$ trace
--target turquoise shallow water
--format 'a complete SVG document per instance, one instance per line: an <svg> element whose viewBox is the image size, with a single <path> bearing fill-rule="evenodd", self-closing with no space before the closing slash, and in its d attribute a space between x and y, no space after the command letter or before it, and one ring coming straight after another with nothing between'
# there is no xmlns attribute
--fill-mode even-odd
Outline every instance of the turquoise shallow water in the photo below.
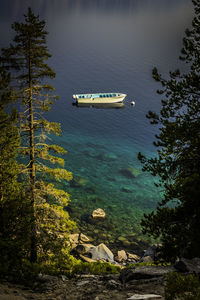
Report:
<svg viewBox="0 0 200 300"><path fill-rule="evenodd" d="M184 68L177 60L185 28L190 25L193 14L191 0L61 0L57 1L49 0L29 0L25 1L9 0L0 3L0 33L1 37L0 46L5 47L9 44L12 34L9 24L21 19L28 6L32 7L33 11L46 20L49 33L48 44L52 57L49 61L56 73L56 79L52 82L60 99L48 114L48 119L62 124L63 133L62 137L51 137L53 141L64 147L69 152L65 157L67 170L72 171L74 178L78 179L82 186L78 187L68 183L63 183L59 185L71 194L71 201L68 209L70 214L77 222L81 230L93 238L96 243L103 242L112 246L123 247L137 251L144 247L145 238L141 233L140 220L144 212L148 212L154 209L161 196L160 192L153 185L155 179L148 174L140 174L134 178L130 178L124 170L130 167L134 167L141 171L141 166L136 156L139 151L149 156L155 155L155 150L152 144L155 135L159 129L151 126L145 116L148 110L160 111L160 99L156 94L156 89L160 88L152 79L151 70L156 65L165 77L168 71L178 67ZM84 93L99 93L105 91L110 93L115 92L120 92L128 95L125 100L125 107L121 109L105 109L83 108L72 106L72 95ZM94 222L90 217L92 210L99 207L103 208L108 216L104 222ZM130 105L132 100L136 103L135 108Z"/></svg>

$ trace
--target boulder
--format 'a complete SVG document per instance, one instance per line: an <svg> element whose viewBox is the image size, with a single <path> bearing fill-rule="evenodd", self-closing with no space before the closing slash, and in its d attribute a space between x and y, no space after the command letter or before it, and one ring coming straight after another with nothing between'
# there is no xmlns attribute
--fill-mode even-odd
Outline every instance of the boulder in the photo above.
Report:
<svg viewBox="0 0 200 300"><path fill-rule="evenodd" d="M88 262L99 261L99 260L104 261L114 262L114 255L106 245L102 243L101 245L95 246L91 244L78 244L71 252L71 254L77 258L81 258L86 261Z"/></svg>
<svg viewBox="0 0 200 300"><path fill-rule="evenodd" d="M127 255L129 260L139 261L140 259L140 257L135 254L127 253Z"/></svg>
<svg viewBox="0 0 200 300"><path fill-rule="evenodd" d="M153 262L153 258L150 256L145 256L141 258L140 262L149 263Z"/></svg>
<svg viewBox="0 0 200 300"><path fill-rule="evenodd" d="M76 257L81 255L79 254L86 254L90 253L90 250L95 247L94 245L90 244L78 244L76 247L75 246L71 252L71 254L75 256Z"/></svg>
<svg viewBox="0 0 200 300"><path fill-rule="evenodd" d="M106 214L103 209L99 208L97 209L92 212L92 218L95 219L105 219L106 218Z"/></svg>
<svg viewBox="0 0 200 300"><path fill-rule="evenodd" d="M97 260L102 260L112 262L114 261L114 256L110 249L104 244L102 243L96 247L91 248L89 251L91 253L92 257L92 259Z"/></svg>
<svg viewBox="0 0 200 300"><path fill-rule="evenodd" d="M117 252L117 255L116 260L119 262L126 261L127 259L127 255L125 251L123 250L121 250Z"/></svg>
<svg viewBox="0 0 200 300"><path fill-rule="evenodd" d="M152 266L140 266L142 267L134 268L124 268L121 272L119 277L120 281L125 285L127 281L128 282L132 280L134 280L160 278L164 277L165 275L174 270L174 268L170 266L166 267Z"/></svg>
<svg viewBox="0 0 200 300"><path fill-rule="evenodd" d="M144 294L146 295L138 294L134 294L134 295L126 299L129 300L149 300L158 299L162 299L164 298L160 295L152 294Z"/></svg>
<svg viewBox="0 0 200 300"><path fill-rule="evenodd" d="M174 268L178 271L182 273L191 273L195 274L200 275L200 258L196 258L190 259L180 258L179 261L174 264Z"/></svg>
<svg viewBox="0 0 200 300"><path fill-rule="evenodd" d="M90 242L90 239L85 235L81 233L73 233L75 234L70 234L69 236L69 240L70 244L72 247L72 248L76 247L77 244Z"/></svg>
<svg viewBox="0 0 200 300"><path fill-rule="evenodd" d="M148 248L147 247L147 251L146 249L143 256L141 259L142 262L150 262L146 260L150 260L150 258L146 259L144 258L146 257L150 257L152 258L152 262L153 261L157 258L159 250L160 250L161 245L159 244L154 244Z"/></svg>

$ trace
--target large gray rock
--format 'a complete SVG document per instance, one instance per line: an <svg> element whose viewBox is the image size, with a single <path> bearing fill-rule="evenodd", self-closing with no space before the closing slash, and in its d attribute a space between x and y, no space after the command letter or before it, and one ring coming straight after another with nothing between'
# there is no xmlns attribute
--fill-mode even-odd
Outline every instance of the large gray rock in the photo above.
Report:
<svg viewBox="0 0 200 300"><path fill-rule="evenodd" d="M101 245L95 246L91 244L78 244L71 252L71 254L78 258L82 258L84 260L89 262L102 260L105 261L114 262L114 256L110 249L104 244L102 243Z"/></svg>
<svg viewBox="0 0 200 300"><path fill-rule="evenodd" d="M181 258L179 261L174 264L174 268L178 271L184 273L191 273L195 274L200 275L200 258L196 258L190 259Z"/></svg>
<svg viewBox="0 0 200 300"><path fill-rule="evenodd" d="M166 275L173 270L174 270L173 267L168 267L150 266L140 266L142 267L134 268L124 268L121 272L119 278L122 283L125 284L130 281L133 280L147 279L158 278L162 277Z"/></svg>
<svg viewBox="0 0 200 300"><path fill-rule="evenodd" d="M151 262L150 259L151 258L153 262L156 258L157 257L157 253L158 253L161 246L160 244L154 244L148 248L146 249L148 250L145 250L144 254L140 261L143 262ZM145 259L145 257L148 257L148 259Z"/></svg>
<svg viewBox="0 0 200 300"><path fill-rule="evenodd" d="M92 259L97 260L103 260L111 262L115 261L114 260L114 256L110 249L104 244L102 243L96 247L91 248L89 252L91 253L92 257Z"/></svg>

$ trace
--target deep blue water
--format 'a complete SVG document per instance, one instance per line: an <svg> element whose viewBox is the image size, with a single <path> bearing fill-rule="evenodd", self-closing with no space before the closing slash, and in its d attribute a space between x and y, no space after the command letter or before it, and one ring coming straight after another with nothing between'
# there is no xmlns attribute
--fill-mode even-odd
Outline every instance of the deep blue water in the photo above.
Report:
<svg viewBox="0 0 200 300"><path fill-rule="evenodd" d="M126 236L129 241L133 241L132 236L141 236L139 223L142 213L156 208L156 203L160 200L161 194L153 185L154 178L147 174L141 174L134 179L125 177L121 170L133 166L141 170L141 166L137 158L138 151L150 156L155 155L155 150L152 144L154 136L159 129L151 126L145 116L148 110L159 111L160 105L160 98L156 93L156 89L161 87L152 79L151 71L155 65L163 75L167 77L168 71L178 67L184 68L178 60L185 28L190 26L193 15L193 8L190 0L39 0L9 0L0 2L0 47L7 47L13 35L9 25L16 20L22 20L22 16L26 11L28 6L32 7L33 11L46 20L48 34L48 47L53 57L48 61L57 74L56 78L51 84L56 88L56 92L60 99L48 114L48 119L62 124L63 133L62 137L53 137L54 140L68 150L66 157L66 168L75 175L85 179L83 188L75 188L66 183L62 187L71 193L70 213L77 221L81 220L82 230L91 235L95 232L99 239L112 243L120 236ZM72 105L72 94L92 92L122 92L128 95L125 101L125 109L107 109L79 108ZM94 208L102 207L107 213L107 224L104 229L104 236L99 236L102 225L88 223L88 217ZM135 108L130 105L132 100L136 103Z"/></svg>

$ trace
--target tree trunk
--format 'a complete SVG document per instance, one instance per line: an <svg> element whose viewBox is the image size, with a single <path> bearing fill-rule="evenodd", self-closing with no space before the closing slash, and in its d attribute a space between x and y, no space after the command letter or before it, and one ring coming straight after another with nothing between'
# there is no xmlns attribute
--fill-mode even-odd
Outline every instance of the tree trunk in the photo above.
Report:
<svg viewBox="0 0 200 300"><path fill-rule="evenodd" d="M34 138L33 117L33 96L32 81L32 77L31 58L29 53L29 119L30 149L30 194L31 214L31 243L30 256L30 260L32 263L36 262L37 258L37 246L36 227L36 209L35 188L35 157Z"/></svg>

